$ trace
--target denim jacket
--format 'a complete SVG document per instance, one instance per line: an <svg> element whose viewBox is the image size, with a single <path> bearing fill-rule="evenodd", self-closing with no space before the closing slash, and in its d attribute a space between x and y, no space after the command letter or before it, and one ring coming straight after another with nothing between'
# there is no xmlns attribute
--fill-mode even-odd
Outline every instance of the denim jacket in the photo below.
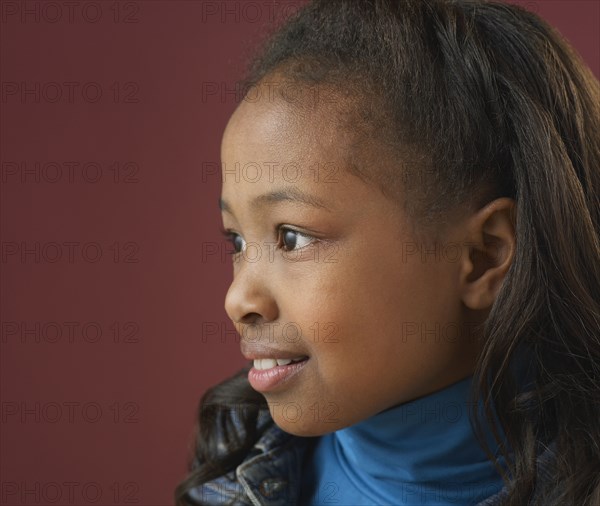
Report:
<svg viewBox="0 0 600 506"><path fill-rule="evenodd" d="M188 492L188 501L193 505L266 506L299 506L298 499L300 492L303 459L306 449L319 437L300 437L284 432L273 421L268 410L262 410L259 415L257 427L262 434L252 449L235 469L224 475L196 487ZM550 483L552 479L552 462L555 455L555 443L552 443L538 458L538 485ZM477 506L501 506L507 491L505 487L497 493L478 503ZM234 415L233 419L236 430L241 433L245 430L240 419ZM221 443L223 450L225 445ZM336 506L348 506L339 504Z"/></svg>

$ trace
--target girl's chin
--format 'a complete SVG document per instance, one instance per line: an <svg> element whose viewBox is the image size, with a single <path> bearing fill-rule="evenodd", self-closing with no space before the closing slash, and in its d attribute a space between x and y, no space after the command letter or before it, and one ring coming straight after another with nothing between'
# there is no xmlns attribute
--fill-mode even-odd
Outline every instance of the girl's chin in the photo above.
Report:
<svg viewBox="0 0 600 506"><path fill-rule="evenodd" d="M280 429L287 433L300 437L315 437L324 435L327 432L322 431L315 427L300 427L297 425L281 424L277 423Z"/></svg>
<svg viewBox="0 0 600 506"><path fill-rule="evenodd" d="M314 422L309 415L306 420L299 419L301 420L292 421L276 417L273 418L276 425L283 431L296 436L305 437L318 437L337 430L345 426L338 424Z"/></svg>

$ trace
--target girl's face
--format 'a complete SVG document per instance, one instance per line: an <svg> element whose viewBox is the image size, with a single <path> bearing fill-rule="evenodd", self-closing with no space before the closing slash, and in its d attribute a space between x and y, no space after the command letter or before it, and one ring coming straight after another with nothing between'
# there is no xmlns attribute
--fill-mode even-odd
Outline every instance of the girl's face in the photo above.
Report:
<svg viewBox="0 0 600 506"><path fill-rule="evenodd" d="M462 241L460 226L446 228L439 251L426 250L410 232L409 223L400 206L382 195L376 187L366 183L346 170L345 163L354 137L336 127L333 105L302 109L270 96L265 90L255 102L243 101L229 120L222 142L222 213L224 227L233 233L231 239L239 253L233 260L234 277L225 300L225 309L239 332L243 355L278 357L307 356L308 360L278 384L263 391L275 423L286 432L303 436L315 436L349 426L393 406L426 395L463 378L473 371L476 351L475 333L466 331L465 313L458 290L458 274L457 247ZM354 163L375 167L390 162L369 143Z"/></svg>

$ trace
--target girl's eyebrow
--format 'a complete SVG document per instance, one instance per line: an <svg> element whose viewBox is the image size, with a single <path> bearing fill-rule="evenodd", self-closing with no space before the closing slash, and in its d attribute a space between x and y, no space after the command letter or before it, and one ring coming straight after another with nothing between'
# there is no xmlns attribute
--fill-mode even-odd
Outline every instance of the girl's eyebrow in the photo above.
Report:
<svg viewBox="0 0 600 506"><path fill-rule="evenodd" d="M323 200L311 194L302 191L296 187L287 187L257 196L251 202L250 206L253 212L266 205L273 205L277 203L287 201L309 206L330 211L332 210L327 206ZM230 205L223 199L219 197L219 208L223 211L233 215Z"/></svg>

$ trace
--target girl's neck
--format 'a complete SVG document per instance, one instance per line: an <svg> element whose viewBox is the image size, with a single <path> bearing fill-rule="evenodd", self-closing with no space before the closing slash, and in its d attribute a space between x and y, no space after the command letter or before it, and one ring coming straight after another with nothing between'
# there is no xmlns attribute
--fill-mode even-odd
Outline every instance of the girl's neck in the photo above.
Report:
<svg viewBox="0 0 600 506"><path fill-rule="evenodd" d="M412 401L386 409L363 421L320 438L306 467L305 484L312 488L307 493L307 504L314 504L314 499L328 483L334 482L340 485L338 500L357 504L380 504L384 503L430 505L473 504L499 491L504 485L500 475L479 444L471 425L469 415L471 407L469 393L472 375L435 392ZM485 430L485 439L503 467L504 461L490 431Z"/></svg>

